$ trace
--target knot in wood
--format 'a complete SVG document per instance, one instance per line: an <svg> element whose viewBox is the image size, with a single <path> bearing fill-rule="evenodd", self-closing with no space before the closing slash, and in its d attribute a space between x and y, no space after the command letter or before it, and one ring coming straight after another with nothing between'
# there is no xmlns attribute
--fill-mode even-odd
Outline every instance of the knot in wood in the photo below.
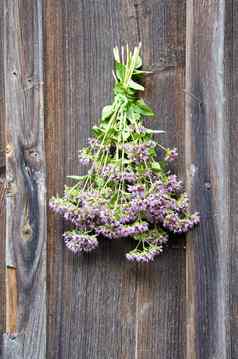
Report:
<svg viewBox="0 0 238 359"><path fill-rule="evenodd" d="M11 156L13 152L13 147L14 149L13 144L9 143L6 145L6 156L9 157Z"/></svg>
<svg viewBox="0 0 238 359"><path fill-rule="evenodd" d="M205 184L204 185L207 190L210 190L211 188L211 183L209 182L205 182Z"/></svg>
<svg viewBox="0 0 238 359"><path fill-rule="evenodd" d="M25 223L22 228L22 239L27 241L31 239L32 235L32 229L29 223Z"/></svg>
<svg viewBox="0 0 238 359"><path fill-rule="evenodd" d="M34 149L29 149L31 150L25 150L25 155L24 155L26 163L26 164L31 170L32 171L36 171L40 170L42 160L41 162L41 160L39 152Z"/></svg>

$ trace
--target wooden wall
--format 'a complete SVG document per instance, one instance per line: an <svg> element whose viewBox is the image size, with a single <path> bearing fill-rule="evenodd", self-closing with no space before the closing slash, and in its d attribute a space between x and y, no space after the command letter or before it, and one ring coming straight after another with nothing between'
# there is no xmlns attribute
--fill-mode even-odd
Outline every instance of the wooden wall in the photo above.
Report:
<svg viewBox="0 0 238 359"><path fill-rule="evenodd" d="M238 70L237 62L238 48L238 3L234 0L129 0L4 0L0 5L0 51L4 49L4 60L0 57L0 277L1 290L0 327L4 340L0 342L0 357L10 359L202 359L236 359L238 355L238 264L237 260L238 200L237 110ZM201 212L201 225L184 239L170 243L162 256L152 265L134 265L126 262L124 254L130 245L123 242L104 243L99 250L87 257L76 257L64 249L61 238L64 223L46 210L48 197L63 192L66 174L79 174L82 170L77 162L78 151L86 142L91 126L97 122L103 105L110 102L113 82L111 71L113 65L112 48L116 45L135 45L142 40L142 50L145 67L153 69L153 74L147 77L145 83L145 98L159 114L150 126L166 130L163 140L164 144L178 146L180 157L175 169L184 180L194 208Z"/></svg>

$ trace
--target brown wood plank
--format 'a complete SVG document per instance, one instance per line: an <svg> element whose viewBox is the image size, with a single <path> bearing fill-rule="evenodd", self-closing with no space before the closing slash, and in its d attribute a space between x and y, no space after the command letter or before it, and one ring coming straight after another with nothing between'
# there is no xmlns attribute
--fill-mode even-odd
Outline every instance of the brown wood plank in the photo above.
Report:
<svg viewBox="0 0 238 359"><path fill-rule="evenodd" d="M6 328L5 325L5 311L6 307L5 286L5 199L6 187L5 182L6 182L5 178L5 174L3 171L0 176L0 288L1 292L0 301L0 358L2 358L3 346L3 332L4 334Z"/></svg>
<svg viewBox="0 0 238 359"><path fill-rule="evenodd" d="M111 70L112 66L112 48L118 41L117 29L113 28L117 40L113 40L113 32L104 33L104 26L110 27L111 21L110 16L106 16L106 11L119 12L118 8L106 7L106 2L91 3L87 2L64 2L46 1L46 8L46 74L47 134L48 188L49 196L59 191L62 193L65 174L79 173L78 151L87 138L92 124L96 122L103 104L110 100L112 84ZM102 250L87 258L75 258L62 247L62 224L49 214L49 287L49 317L48 328L51 339L48 343L48 358L73 358L121 357L130 358L134 352L135 290L135 271L131 271L129 267L124 268L125 261L121 244L116 247L105 244ZM94 28L96 20L100 22L95 33Z"/></svg>
<svg viewBox="0 0 238 359"><path fill-rule="evenodd" d="M6 269L6 332L9 333L16 333L17 309L17 289L16 272L16 268L8 267Z"/></svg>
<svg viewBox="0 0 238 359"><path fill-rule="evenodd" d="M227 6L227 18L224 5L230 3L222 0L214 1L205 1L187 1L187 64L186 79L187 87L186 140L187 185L192 199L193 207L199 210L201 214L201 224L189 237L187 248L187 359L200 359L237 358L231 354L231 341L234 342L230 335L229 310L230 267L232 262L237 276L237 266L235 266L235 259L231 259L237 249L235 227L237 230L237 217L231 216L233 234L230 233L229 222L230 210L237 214L234 194L229 192L229 157L230 143L229 126L235 126L235 111L231 115L227 102L232 95L230 91L233 74L230 70L231 60L234 67L235 59L228 59L234 48L232 30L228 36L224 35L226 25L230 26L229 21L233 21L232 8ZM231 190L235 190L237 178L235 179L237 169L235 166L232 170ZM236 299L237 287L233 278L233 300ZM236 134L231 132L231 141L237 141L232 137ZM232 149L231 156L236 156ZM233 203L230 208L230 198Z"/></svg>
<svg viewBox="0 0 238 359"><path fill-rule="evenodd" d="M144 56L147 65L152 65L155 73L147 79L145 85L146 90L145 97L158 114L156 121L151 124L155 127L165 130L166 134L161 136L162 143L167 146L177 146L179 153L179 160L175 170L185 180L184 155L184 94L185 56L185 1L170 1L150 1L139 4L137 8L138 14L138 23L143 44ZM184 304L185 294L185 245L184 240L180 239L175 242L171 242L165 252L154 264L147 266L139 266L137 276L137 313L135 358L142 359L176 358L181 359L185 358L185 308Z"/></svg>
<svg viewBox="0 0 238 359"><path fill-rule="evenodd" d="M16 333L11 333L5 336L4 358L14 359L33 358L42 359L46 357L46 232L45 196L46 194L45 179L44 141L43 94L43 73L42 28L42 0L31 1L5 0L5 46L4 50L5 62L5 93L6 107L7 177L8 181L7 196L7 266L16 267L17 302L16 315ZM15 297L10 290L14 292L15 270L7 270L8 280L9 305L13 305L10 299ZM14 324L9 320L8 325L10 330L14 330Z"/></svg>
<svg viewBox="0 0 238 359"><path fill-rule="evenodd" d="M5 142L5 113L4 90L4 62L3 56L0 56L0 289L1 293L0 298L0 359L2 354L2 342L3 334L5 331L5 188L5 158L4 154ZM4 34L4 3L0 1L0 53L3 54Z"/></svg>
<svg viewBox="0 0 238 359"><path fill-rule="evenodd" d="M230 245L229 270L229 302L230 306L229 308L230 326L228 334L230 337L230 352L228 358L238 358L238 284L237 280L238 276L238 210L237 206L238 200L238 154L237 149L238 127L237 115L238 111L238 32L237 24L238 22L238 5L237 1L230 0L226 2L225 15L225 26L224 39L225 51L224 55L225 63L225 88L226 92L225 101L225 112L226 120L229 125L229 173L230 177L229 181L230 213L229 211L230 218L229 247Z"/></svg>
<svg viewBox="0 0 238 359"><path fill-rule="evenodd" d="M97 122L102 106L110 101L112 86L111 68L113 63L112 54L112 46L128 43L133 46L142 40L145 65L152 65L156 72L147 82L146 97L159 113L158 120L153 124L168 131L165 140L167 144L177 144L181 154L178 170L182 174L183 162L184 94L182 90L184 86L184 35L185 9L183 1L167 1L129 2L124 0L118 1L65 1L45 0L45 26L46 42L45 46L46 116L46 147L48 170L48 190L49 196L63 191L64 176L72 173L77 174L81 171L77 158L79 150L89 135L91 126ZM175 358L184 358L185 327L184 306L185 284L184 280L185 258L183 241L172 246L158 262L147 268L142 269L127 263L123 255L129 245L122 242L103 244L102 248L88 257L74 257L61 247L62 222L49 213L48 278L49 299L48 332L48 358L89 358Z"/></svg>

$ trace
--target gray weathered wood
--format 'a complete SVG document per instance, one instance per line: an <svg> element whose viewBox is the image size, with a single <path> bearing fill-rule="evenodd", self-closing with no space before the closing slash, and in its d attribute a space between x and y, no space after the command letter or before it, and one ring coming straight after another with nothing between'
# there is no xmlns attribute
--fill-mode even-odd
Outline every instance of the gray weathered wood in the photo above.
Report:
<svg viewBox="0 0 238 359"><path fill-rule="evenodd" d="M0 56L0 293L1 291L0 300L0 358L2 358L2 336L5 331L5 262L4 254L5 250L5 191L5 159L4 155L5 141L5 117L4 94L4 71L3 56ZM3 2L0 2L0 53L3 54L4 28L4 6Z"/></svg>
<svg viewBox="0 0 238 359"><path fill-rule="evenodd" d="M139 32L142 40L144 57L147 65L153 64L154 74L148 77L145 82L145 95L146 99L158 113L156 120L152 122L152 126L165 130L166 134L161 136L162 143L167 146L177 146L179 151L179 159L176 170L184 179L184 94L185 48L185 1L166 1L154 1L138 4L137 8ZM172 358L184 359L185 353L185 255L184 240L178 239L175 243L171 242L169 248L165 249L164 253L153 265L146 267L142 265L138 267L137 278L137 305L135 358L143 359Z"/></svg>
<svg viewBox="0 0 238 359"><path fill-rule="evenodd" d="M63 192L64 177L69 174L77 174L81 171L78 161L78 151L89 136L91 126L96 123L103 105L110 102L113 81L111 71L113 63L112 54L112 46L128 43L133 46L142 40L145 65L152 66L156 73L146 80L146 98L160 114L154 124L168 131L164 138L166 144L177 144L181 153L179 169L180 174L183 168L184 100L184 65L185 5L184 1L147 1L129 2L124 0L116 1L65 1L45 0L45 48L46 150L48 169L48 196ZM142 359L165 358L184 359L185 327L184 311L185 295L185 254L183 241L175 244L151 267L137 267L126 262L124 254L130 245L123 242L104 243L101 249L87 257L74 257L63 248L61 236L63 228L61 220L49 213L48 277L49 287L48 337L48 358L76 359L81 358L138 358Z"/></svg>
<svg viewBox="0 0 238 359"><path fill-rule="evenodd" d="M237 39L236 23L237 17L237 2L220 0L216 1L188 1L187 12L187 61L186 82L187 86L186 139L187 184L193 203L193 207L201 211L201 223L197 230L189 236L187 251L187 359L232 359L238 356L237 339L237 247L237 152L235 148L237 141L237 97Z"/></svg>
<svg viewBox="0 0 238 359"><path fill-rule="evenodd" d="M43 92L42 1L5 0L5 86L6 118L7 178L8 182L7 205L7 242L12 244L11 261L16 266L17 280L17 312L16 335L6 338L5 353L6 358L22 359L26 358L45 359L46 355L46 217L46 201L44 145Z"/></svg>
<svg viewBox="0 0 238 359"><path fill-rule="evenodd" d="M229 208L229 256L228 260L229 270L229 300L228 298L229 308L225 311L228 312L227 323L227 329L228 343L230 346L227 351L228 353L227 357L232 359L238 357L238 273L238 185L238 150L237 152L238 124L237 116L238 110L238 30L237 26L238 20L238 1L226 0L225 15L224 48L224 71L225 73L224 80L225 89L224 120L229 128L229 132L226 139L226 146L228 146L229 153L225 160L226 162L229 157L229 190L228 194ZM228 175L224 172L224 176Z"/></svg>

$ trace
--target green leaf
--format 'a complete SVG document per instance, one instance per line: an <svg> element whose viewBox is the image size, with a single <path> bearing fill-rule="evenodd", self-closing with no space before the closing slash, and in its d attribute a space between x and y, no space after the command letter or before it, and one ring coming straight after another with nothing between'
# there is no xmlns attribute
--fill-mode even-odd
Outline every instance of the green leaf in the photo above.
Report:
<svg viewBox="0 0 238 359"><path fill-rule="evenodd" d="M144 87L141 85L137 83L131 79L128 81L128 86L133 89L140 91L144 91Z"/></svg>
<svg viewBox="0 0 238 359"><path fill-rule="evenodd" d="M137 60L136 58L135 69L136 69L140 68L142 65L142 60L140 56L138 54Z"/></svg>
<svg viewBox="0 0 238 359"><path fill-rule="evenodd" d="M104 184L104 179L102 178L97 176L95 179L96 184L100 187L102 187Z"/></svg>
<svg viewBox="0 0 238 359"><path fill-rule="evenodd" d="M88 176L78 176L74 175L76 176L73 175L71 176L67 176L67 178L68 178L79 181L83 180Z"/></svg>
<svg viewBox="0 0 238 359"><path fill-rule="evenodd" d="M117 78L121 81L123 81L125 74L125 65L124 65L120 63L116 63L116 74Z"/></svg>
<svg viewBox="0 0 238 359"><path fill-rule="evenodd" d="M141 110L139 112L143 115L148 117L151 116L151 117L155 115L151 108L145 103L143 99L139 99L139 101L138 99L136 103L137 107Z"/></svg>
<svg viewBox="0 0 238 359"><path fill-rule="evenodd" d="M113 91L116 96L120 94L126 95L125 94L125 90L122 85L122 84L118 82L114 87Z"/></svg>
<svg viewBox="0 0 238 359"><path fill-rule="evenodd" d="M151 71L137 70L136 69L133 71L133 75L138 76L146 74L150 74L154 72Z"/></svg>
<svg viewBox="0 0 238 359"><path fill-rule="evenodd" d="M152 170L155 170L153 171L157 172L161 171L161 167L159 162L152 162L151 166Z"/></svg>
<svg viewBox="0 0 238 359"><path fill-rule="evenodd" d="M102 110L102 114L101 118L103 122L106 118L107 118L111 116L114 111L114 107L112 105L109 105L105 106Z"/></svg>
<svg viewBox="0 0 238 359"><path fill-rule="evenodd" d="M114 58L117 63L120 63L120 57L118 47L115 47L113 50Z"/></svg>
<svg viewBox="0 0 238 359"><path fill-rule="evenodd" d="M93 126L92 130L94 134L95 134L97 138L104 134L105 132L102 128L95 126Z"/></svg>
<svg viewBox="0 0 238 359"><path fill-rule="evenodd" d="M131 134L131 132L127 131L123 131L122 133L122 137L125 143L125 140L126 142L128 138L129 138Z"/></svg>

